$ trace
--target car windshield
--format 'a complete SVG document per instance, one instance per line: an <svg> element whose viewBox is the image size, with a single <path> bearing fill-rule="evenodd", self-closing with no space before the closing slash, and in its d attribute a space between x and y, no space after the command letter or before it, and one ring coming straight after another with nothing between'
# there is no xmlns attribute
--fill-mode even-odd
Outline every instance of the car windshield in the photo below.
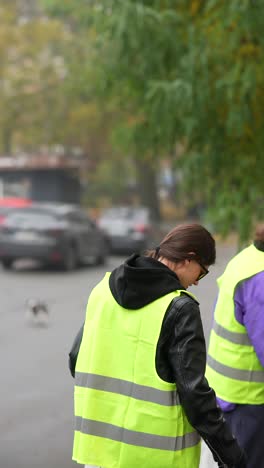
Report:
<svg viewBox="0 0 264 468"><path fill-rule="evenodd" d="M0 210L0 215L6 215L10 210L10 208L6 207L2 207L1 205Z"/></svg>
<svg viewBox="0 0 264 468"><path fill-rule="evenodd" d="M29 224L40 228L52 224L56 221L56 217L52 214L44 211L41 212L37 211L29 211L20 209L19 212L13 213L7 217L6 224L10 226L15 226L22 227Z"/></svg>
<svg viewBox="0 0 264 468"><path fill-rule="evenodd" d="M143 221L147 219L148 215L148 213L146 209L142 208L124 207L119 207L121 208L112 208L104 212L102 216L103 219L107 219L111 220L118 219L129 219L127 220L135 219Z"/></svg>

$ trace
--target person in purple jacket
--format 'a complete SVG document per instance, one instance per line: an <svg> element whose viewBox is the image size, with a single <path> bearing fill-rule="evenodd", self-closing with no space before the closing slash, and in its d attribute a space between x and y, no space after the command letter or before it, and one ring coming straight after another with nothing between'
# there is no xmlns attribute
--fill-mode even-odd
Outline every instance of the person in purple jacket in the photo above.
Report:
<svg viewBox="0 0 264 468"><path fill-rule="evenodd" d="M209 344L206 375L211 386L215 390L218 403L224 413L225 417L231 428L232 432L247 455L249 468L264 468L263 424L264 420L264 223L258 225L255 232L254 242L235 256L228 264L223 274L218 280L219 291L214 314L214 320Z"/></svg>

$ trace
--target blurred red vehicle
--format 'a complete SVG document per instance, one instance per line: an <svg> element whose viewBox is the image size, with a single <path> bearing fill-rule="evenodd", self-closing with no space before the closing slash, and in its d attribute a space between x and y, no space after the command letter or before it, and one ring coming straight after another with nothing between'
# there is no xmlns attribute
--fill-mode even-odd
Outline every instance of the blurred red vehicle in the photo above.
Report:
<svg viewBox="0 0 264 468"><path fill-rule="evenodd" d="M32 201L28 199L24 198L16 197L2 197L4 198L0 198L0 223L1 225L4 221L8 213L14 208L21 208L29 206L32 204Z"/></svg>

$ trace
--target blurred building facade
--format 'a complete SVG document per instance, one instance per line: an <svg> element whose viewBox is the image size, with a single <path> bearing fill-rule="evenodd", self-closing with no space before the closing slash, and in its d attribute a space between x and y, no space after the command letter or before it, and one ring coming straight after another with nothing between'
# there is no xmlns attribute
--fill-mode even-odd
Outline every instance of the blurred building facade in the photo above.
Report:
<svg viewBox="0 0 264 468"><path fill-rule="evenodd" d="M12 196L32 199L33 201L73 203L80 203L81 197L81 171L84 163L78 158L68 157L61 155L48 154L46 155L34 155L6 156L0 156L0 197L8 197Z"/></svg>

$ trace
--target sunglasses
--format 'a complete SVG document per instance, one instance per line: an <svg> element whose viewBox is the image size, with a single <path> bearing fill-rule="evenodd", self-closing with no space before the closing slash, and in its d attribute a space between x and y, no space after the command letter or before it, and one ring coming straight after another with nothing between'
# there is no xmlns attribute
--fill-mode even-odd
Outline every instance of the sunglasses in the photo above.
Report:
<svg viewBox="0 0 264 468"><path fill-rule="evenodd" d="M197 281L198 281L205 277L209 272L209 271L202 263L197 260L196 260L198 264L199 264L203 271L204 272L201 272L197 279Z"/></svg>

